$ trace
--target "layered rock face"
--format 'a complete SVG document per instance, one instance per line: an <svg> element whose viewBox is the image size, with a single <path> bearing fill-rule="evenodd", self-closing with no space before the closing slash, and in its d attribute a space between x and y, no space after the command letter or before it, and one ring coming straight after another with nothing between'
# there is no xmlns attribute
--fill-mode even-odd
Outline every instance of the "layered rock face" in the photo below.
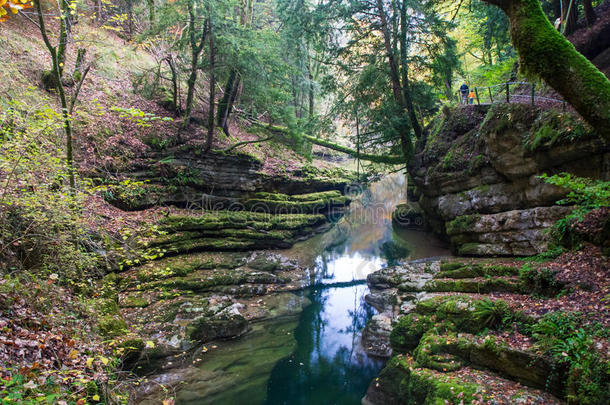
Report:
<svg viewBox="0 0 610 405"><path fill-rule="evenodd" d="M548 339L561 339L554 328L547 328L551 319L579 316L563 312L548 313L548 309L539 310L563 290L567 298L562 308L574 308L569 302L580 302L587 293L577 287L570 293L561 278L543 267L538 268L528 265L519 268L514 262L495 262L472 259L478 261L440 261L413 262L382 269L366 277L371 293L365 299L381 312L368 322L363 333L363 345L369 354L390 358L385 367L371 383L362 403L366 405L389 404L530 403L543 404L578 403L607 403L607 379L604 369L608 364L603 344L591 346L594 358L599 358L601 366L591 373L596 376L587 382L579 377L580 371L568 364L561 356L551 357L542 344ZM574 328L587 327L580 317ZM589 384L596 389L582 389Z"/></svg>
<svg viewBox="0 0 610 405"><path fill-rule="evenodd" d="M557 220L569 213L570 208L555 205L565 196L565 190L545 183L539 176L543 173L552 174L567 172L577 175L606 180L610 177L610 160L609 147L582 121L569 113L546 111L525 104L500 104L491 106L469 106L446 110L444 115L432 123L428 137L418 148L418 152L408 167L416 188L415 196L425 212L427 221L434 231L449 238L455 252L461 255L492 256L524 256L536 254L546 249L549 229Z"/></svg>
<svg viewBox="0 0 610 405"><path fill-rule="evenodd" d="M133 162L119 177L121 181L96 173L105 182L104 199L121 210L136 211L152 208L154 219L125 234L112 250L116 271L105 278L108 308L104 310L104 335L115 340L124 353L124 366L141 374L161 373L157 378L164 381L191 364L191 354L208 342L238 337L252 330L253 323L280 317L294 318L308 301L294 292L310 284L309 268L278 254L263 251L269 249L283 249L331 228L334 220L340 217L351 200L349 196L353 174L341 169L322 169L306 166L279 174L270 174L259 159L246 154L203 153L190 147L179 147L164 153ZM140 393L148 395L156 389L153 383Z"/></svg>
<svg viewBox="0 0 610 405"><path fill-rule="evenodd" d="M139 210L160 205L172 205L187 208L215 209L213 210L228 209L235 210L242 209L243 198L262 198L254 194L261 193L303 194L335 190L344 193L354 179L348 172L339 169L333 170L322 170L311 167L305 167L287 172L283 175L264 173L262 162L253 156L245 154L224 154L217 152L202 153L201 151L184 147L159 155L153 156L143 162L135 162L122 176L130 179L121 183L109 185L104 195L105 200L123 210Z"/></svg>

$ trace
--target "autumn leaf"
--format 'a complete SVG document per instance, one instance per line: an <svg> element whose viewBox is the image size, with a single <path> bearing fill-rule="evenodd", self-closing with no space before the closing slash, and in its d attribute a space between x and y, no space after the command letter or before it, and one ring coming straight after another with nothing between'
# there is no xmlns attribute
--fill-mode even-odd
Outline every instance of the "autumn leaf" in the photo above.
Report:
<svg viewBox="0 0 610 405"><path fill-rule="evenodd" d="M19 11L33 7L33 6L30 0L0 0L0 22L5 21L9 18L10 14L7 12L9 11L13 14L17 14Z"/></svg>

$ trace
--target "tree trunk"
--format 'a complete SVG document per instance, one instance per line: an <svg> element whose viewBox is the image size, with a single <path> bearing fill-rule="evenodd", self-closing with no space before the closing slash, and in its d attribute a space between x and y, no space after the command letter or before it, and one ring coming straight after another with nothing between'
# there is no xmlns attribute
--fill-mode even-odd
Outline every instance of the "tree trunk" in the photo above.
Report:
<svg viewBox="0 0 610 405"><path fill-rule="evenodd" d="M592 5L592 1L590 0L583 0L583 5L585 18L587 25L588 26L592 26L595 22L597 20L597 16Z"/></svg>
<svg viewBox="0 0 610 405"><path fill-rule="evenodd" d="M71 23L69 1L67 0L60 0L60 6L59 10L60 14L64 18L60 18L60 25L59 42L56 51L60 78L63 77L63 74L65 62L65 55L68 41L69 33L71 30Z"/></svg>
<svg viewBox="0 0 610 405"><path fill-rule="evenodd" d="M392 84L392 92L396 103L403 112L407 112L402 87L400 83L399 71L391 41L386 14L383 8L383 0L376 0L378 12L380 17L381 24L380 24L389 65L390 69L390 76ZM411 152L412 148L409 131L405 126L401 126L398 130L401 141L402 152L405 158L408 158Z"/></svg>
<svg viewBox="0 0 610 405"><path fill-rule="evenodd" d="M294 75L292 75L291 79L292 87L291 85L294 110L294 112L295 118L299 119L299 114L298 101L296 85L296 80Z"/></svg>
<svg viewBox="0 0 610 405"><path fill-rule="evenodd" d="M562 0L563 8L562 13L564 20L564 27L563 32L565 36L569 36L571 34L576 30L578 17L578 0Z"/></svg>
<svg viewBox="0 0 610 405"><path fill-rule="evenodd" d="M190 71L189 77L187 81L187 95L185 109L183 124L183 128L187 128L190 123L194 93L195 85L197 80L198 72L197 66L198 64L198 56L193 52L191 60Z"/></svg>
<svg viewBox="0 0 610 405"><path fill-rule="evenodd" d="M128 39L131 40L133 35L134 26L133 25L133 1L135 0L127 0L128 14L127 12L128 24Z"/></svg>
<svg viewBox="0 0 610 405"><path fill-rule="evenodd" d="M314 115L314 78L311 66L309 54L309 49L308 51L308 61L307 65L309 84L309 116L310 120L313 119Z"/></svg>
<svg viewBox="0 0 610 405"><path fill-rule="evenodd" d="M194 8L194 0L189 0L188 4L189 20L189 29L191 53L190 75L187 81L188 88L187 89L187 95L184 118L182 128L187 128L190 122L192 109L192 105L194 97L194 92L198 74L198 66L199 58L205 44L206 28L207 23L204 23L199 44L197 42L195 31L196 26L195 21L196 18Z"/></svg>
<svg viewBox="0 0 610 405"><path fill-rule="evenodd" d="M148 9L149 13L149 23L151 27L153 26L156 18L155 7L155 5L154 0L146 0L147 2Z"/></svg>
<svg viewBox="0 0 610 405"><path fill-rule="evenodd" d="M453 96L452 88L451 83L448 79L449 78L444 78L443 81L445 88L445 95L447 99L448 100L452 100Z"/></svg>
<svg viewBox="0 0 610 405"><path fill-rule="evenodd" d="M231 99L235 83L237 80L237 70L232 69L229 76L227 83L224 89L224 93L222 98L219 104L217 114L217 125L221 128L227 133L228 127L227 123L230 112L228 111L230 110L229 106L231 103Z"/></svg>
<svg viewBox="0 0 610 405"><path fill-rule="evenodd" d="M170 55L165 59L169 67L171 72L172 88L172 95L173 109L176 114L179 114L178 99L178 81L176 69L172 56Z"/></svg>
<svg viewBox="0 0 610 405"><path fill-rule="evenodd" d="M101 23L102 19L102 0L95 0L96 17L96 21L98 24Z"/></svg>
<svg viewBox="0 0 610 405"><path fill-rule="evenodd" d="M403 0L401 8L401 22L400 45L401 60L402 80L402 89L406 107L408 111L411 124L417 139L421 138L423 132L417 117L412 99L410 88L410 84L408 76L407 49L407 28L406 7L407 9L406 1Z"/></svg>
<svg viewBox="0 0 610 405"><path fill-rule="evenodd" d="M599 135L606 139L610 139L610 80L582 55L560 33L555 30L544 14L538 0L483 0L489 3L499 6L507 15L510 20L510 30L512 41L519 55L520 65L526 72L539 76L564 97L587 122L592 125Z"/></svg>
<svg viewBox="0 0 610 405"><path fill-rule="evenodd" d="M66 138L66 164L68 168L69 183L72 190L75 186L75 176L73 162L73 152L72 137L71 118L69 113L68 106L61 77L60 63L58 47L52 46L46 32L46 28L40 2L42 0L34 0L38 15L39 25L40 31L44 42L51 56L53 68L52 69L55 75L58 84L57 87L62 109L63 126Z"/></svg>
<svg viewBox="0 0 610 405"><path fill-rule="evenodd" d="M238 95L239 89L241 83L239 73L234 82L227 107L226 114L226 118L224 123L223 130L229 136L228 125L228 120L232 112L233 107Z"/></svg>
<svg viewBox="0 0 610 405"><path fill-rule="evenodd" d="M209 42L210 52L209 56L210 66L210 75L209 94L210 92L209 100L208 123L208 127L207 140L205 150L207 153L210 150L213 143L214 129L214 119L215 113L214 109L215 105L215 57L214 41L212 29L212 22L210 17L209 24Z"/></svg>

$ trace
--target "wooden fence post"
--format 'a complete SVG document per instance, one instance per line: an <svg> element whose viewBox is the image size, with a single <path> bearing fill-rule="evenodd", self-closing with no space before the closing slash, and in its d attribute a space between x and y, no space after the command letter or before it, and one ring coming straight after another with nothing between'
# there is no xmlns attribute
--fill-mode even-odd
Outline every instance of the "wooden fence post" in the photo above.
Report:
<svg viewBox="0 0 610 405"><path fill-rule="evenodd" d="M509 83L506 83L506 97L507 103L510 103L510 98L509 87Z"/></svg>
<svg viewBox="0 0 610 405"><path fill-rule="evenodd" d="M477 104L480 105L480 101L479 96L478 89L479 88L475 87L475 93L477 101Z"/></svg>
<svg viewBox="0 0 610 405"><path fill-rule="evenodd" d="M534 83L532 83L531 90L531 101L533 107L535 104L535 92L536 84Z"/></svg>
<svg viewBox="0 0 610 405"><path fill-rule="evenodd" d="M491 104L495 103L494 102L493 96L492 94L491 87L488 87L488 88L490 99Z"/></svg>

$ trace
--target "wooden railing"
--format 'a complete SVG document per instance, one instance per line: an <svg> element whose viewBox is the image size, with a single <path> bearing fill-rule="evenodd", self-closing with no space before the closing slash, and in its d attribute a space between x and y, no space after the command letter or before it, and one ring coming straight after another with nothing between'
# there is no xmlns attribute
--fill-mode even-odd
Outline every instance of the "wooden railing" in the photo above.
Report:
<svg viewBox="0 0 610 405"><path fill-rule="evenodd" d="M536 93L536 84L527 82L507 82L490 86L469 88L469 92L474 89L475 96L471 103L470 97L466 97L466 104L488 105L498 103L509 103L513 102L524 103L530 103L534 106L537 101L547 101L562 104L562 108L566 110L566 104L565 100L543 96ZM528 94L511 94L511 86L528 86L530 90ZM461 91L459 90L456 92L458 103L464 104Z"/></svg>

